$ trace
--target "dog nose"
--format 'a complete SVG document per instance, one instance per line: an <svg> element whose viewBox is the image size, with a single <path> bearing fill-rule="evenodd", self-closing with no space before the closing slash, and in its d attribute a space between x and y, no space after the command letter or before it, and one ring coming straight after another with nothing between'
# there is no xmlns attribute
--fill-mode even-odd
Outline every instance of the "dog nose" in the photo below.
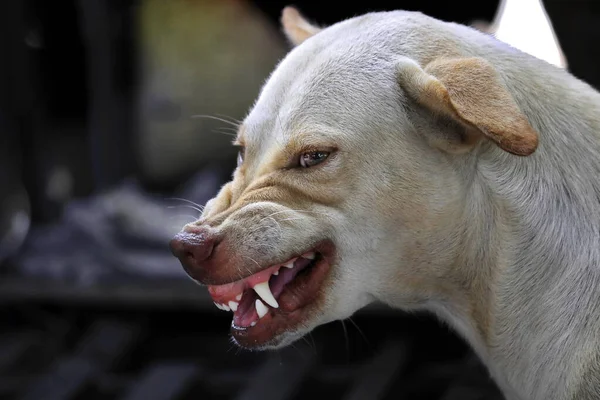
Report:
<svg viewBox="0 0 600 400"><path fill-rule="evenodd" d="M182 265L188 274L193 277L202 269L213 253L214 249L218 242L217 237L210 229L200 226L193 226L195 227L186 228L177 234L169 243L172 254L179 259Z"/></svg>

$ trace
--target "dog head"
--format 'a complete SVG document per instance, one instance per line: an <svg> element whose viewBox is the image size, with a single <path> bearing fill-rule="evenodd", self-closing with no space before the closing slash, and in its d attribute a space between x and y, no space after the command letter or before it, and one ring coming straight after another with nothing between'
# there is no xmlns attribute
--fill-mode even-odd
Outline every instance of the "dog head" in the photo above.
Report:
<svg viewBox="0 0 600 400"><path fill-rule="evenodd" d="M199 221L185 226L170 245L190 276L207 287L218 307L234 311L232 334L236 342L245 348L263 348L287 345L322 323L345 318L376 299L408 307L418 307L435 296L450 295L464 228L466 174L454 161L480 151L498 149L524 157L536 151L537 136L504 86L491 64L480 58L464 57L443 31L431 38L431 34L445 25L420 14L400 12L369 14L322 29L311 24L292 8L285 8L282 19L285 32L295 47L270 76L257 100L240 127L236 142L241 154L232 180L208 203ZM404 25L404 38L396 27Z"/></svg>

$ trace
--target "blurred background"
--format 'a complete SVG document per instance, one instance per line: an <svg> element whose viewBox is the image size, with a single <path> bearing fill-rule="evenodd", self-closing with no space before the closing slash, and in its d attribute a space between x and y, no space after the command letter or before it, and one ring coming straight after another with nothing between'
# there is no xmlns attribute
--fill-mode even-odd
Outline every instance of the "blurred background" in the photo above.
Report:
<svg viewBox="0 0 600 400"><path fill-rule="evenodd" d="M0 399L62 400L127 399L171 400L188 399L303 399L318 395L331 399L501 399L495 386L463 341L429 315L408 315L376 305L358 312L353 319L321 327L305 340L281 352L245 353L231 345L227 336L231 316L214 307L206 291L191 282L167 247L169 239L186 223L198 218L198 210L229 178L237 157L230 144L237 122L245 116L267 75L290 48L279 27L279 16L287 1L209 0L1 0L0 5ZM444 20L468 24L572 72L595 87L600 87L600 0L487 0L465 1L412 0L372 1L351 3L293 2L310 19L323 26L369 11L401 9L416 10Z"/></svg>

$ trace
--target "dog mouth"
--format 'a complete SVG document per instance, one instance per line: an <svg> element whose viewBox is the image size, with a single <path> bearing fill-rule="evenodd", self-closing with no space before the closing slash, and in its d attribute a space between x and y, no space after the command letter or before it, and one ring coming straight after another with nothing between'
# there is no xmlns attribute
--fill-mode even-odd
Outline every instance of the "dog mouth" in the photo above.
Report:
<svg viewBox="0 0 600 400"><path fill-rule="evenodd" d="M332 246L324 243L284 262L270 266L246 278L222 285L208 286L208 290L217 308L233 313L231 328L232 337L240 346L250 348L268 344L281 334L293 330L304 322L317 302L326 276L331 264Z"/></svg>

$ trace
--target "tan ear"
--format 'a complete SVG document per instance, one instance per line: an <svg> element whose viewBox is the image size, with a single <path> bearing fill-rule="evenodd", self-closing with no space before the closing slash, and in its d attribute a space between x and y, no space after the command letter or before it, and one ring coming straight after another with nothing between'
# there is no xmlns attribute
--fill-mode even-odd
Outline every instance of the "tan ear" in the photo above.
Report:
<svg viewBox="0 0 600 400"><path fill-rule="evenodd" d="M287 6L282 10L281 22L283 26L284 33L293 45L296 46L300 44L312 36L321 31L321 28L309 23L299 12L295 7Z"/></svg>
<svg viewBox="0 0 600 400"><path fill-rule="evenodd" d="M463 125L475 129L466 129L473 135L483 136L495 142L500 148L515 155L526 156L532 154L538 147L538 134L529 123L502 82L492 65L482 58L459 58L434 60L423 69L413 60L402 58L398 63L399 83L414 100L431 110L451 118Z"/></svg>

